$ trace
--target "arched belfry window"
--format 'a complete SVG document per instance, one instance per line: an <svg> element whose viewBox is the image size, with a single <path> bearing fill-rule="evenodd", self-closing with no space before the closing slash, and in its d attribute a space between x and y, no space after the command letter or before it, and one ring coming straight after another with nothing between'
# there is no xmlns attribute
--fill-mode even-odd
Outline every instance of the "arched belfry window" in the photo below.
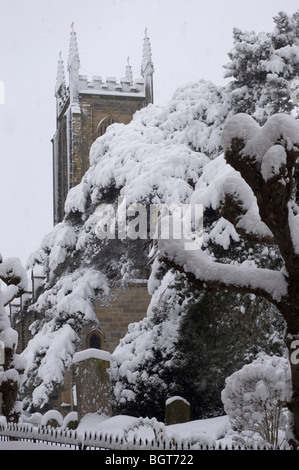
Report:
<svg viewBox="0 0 299 470"><path fill-rule="evenodd" d="M91 348L98 349L102 349L101 340L100 336L97 334L95 333L91 335L89 339L89 347Z"/></svg>
<svg viewBox="0 0 299 470"><path fill-rule="evenodd" d="M97 136L99 137L105 134L106 131L108 127L109 126L114 123L115 123L115 120L110 116L111 117L106 116L100 121L97 127Z"/></svg>
<svg viewBox="0 0 299 470"><path fill-rule="evenodd" d="M98 330L93 330L87 335L86 342L86 347L88 348L101 349L105 349L105 338L102 332Z"/></svg>

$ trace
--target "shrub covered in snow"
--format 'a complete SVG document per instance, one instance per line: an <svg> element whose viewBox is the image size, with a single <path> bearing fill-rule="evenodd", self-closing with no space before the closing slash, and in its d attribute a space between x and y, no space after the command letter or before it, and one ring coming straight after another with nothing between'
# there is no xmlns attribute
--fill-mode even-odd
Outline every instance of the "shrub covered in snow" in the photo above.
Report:
<svg viewBox="0 0 299 470"><path fill-rule="evenodd" d="M63 420L63 423L62 428L65 429L75 430L78 426L79 421L78 420L78 413L74 411L68 413Z"/></svg>
<svg viewBox="0 0 299 470"><path fill-rule="evenodd" d="M233 428L243 434L253 438L257 436L266 442L274 446L279 445L280 431L285 431L286 425L286 404L290 397L291 391L291 380L288 360L282 357L259 354L257 358L250 365L249 363L226 379L226 385L222 393L222 397L225 411L228 415Z"/></svg>
<svg viewBox="0 0 299 470"><path fill-rule="evenodd" d="M59 427L61 427L63 424L63 418L60 412L56 410L49 410L42 416L41 423L42 426Z"/></svg>

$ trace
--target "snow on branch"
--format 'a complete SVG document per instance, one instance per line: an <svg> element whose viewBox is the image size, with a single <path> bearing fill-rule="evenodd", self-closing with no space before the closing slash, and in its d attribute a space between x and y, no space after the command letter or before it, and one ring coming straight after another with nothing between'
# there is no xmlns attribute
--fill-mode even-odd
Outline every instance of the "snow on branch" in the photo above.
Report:
<svg viewBox="0 0 299 470"><path fill-rule="evenodd" d="M192 251L184 250L183 240L161 240L159 243L159 257L167 266L185 274L190 282L198 289L206 289L210 290L221 289L234 290L245 293L252 293L261 296L274 303L278 303L287 293L288 284L283 270L279 271L268 269L252 267L246 264L242 265L223 264L215 261L204 251L200 250Z"/></svg>
<svg viewBox="0 0 299 470"><path fill-rule="evenodd" d="M219 211L225 218L233 224L237 232L244 238L248 240L271 243L273 243L273 236L270 230L260 218L256 199L251 189L240 176L237 172L234 177L228 178L223 182L223 188L224 196L219 205Z"/></svg>
<svg viewBox="0 0 299 470"><path fill-rule="evenodd" d="M4 306L8 305L14 298L20 296L26 290L28 282L25 269L22 266L18 258L10 257L12 258L8 258L1 263L0 264L0 279L8 286L6 290L2 295L2 299Z"/></svg>
<svg viewBox="0 0 299 470"><path fill-rule="evenodd" d="M217 288L234 289L244 293L255 293L277 304L288 294L289 279L299 270L299 233L298 218L293 208L295 203L291 200L294 187L294 167L299 155L299 123L289 115L279 114L271 116L261 128L249 114L237 114L227 120L223 128L222 143L225 153L225 160L219 157L205 167L194 192L191 203L200 203L218 210L223 217L232 224L237 232L247 239L253 236L260 242L275 243L278 247L285 265L281 271L261 268L245 265L216 263L207 250L190 252L183 249L182 241L161 241L159 245L161 258L168 266L185 273L191 282L200 289L204 288L213 289Z"/></svg>
<svg viewBox="0 0 299 470"><path fill-rule="evenodd" d="M289 205L294 187L294 168L299 155L299 122L291 116L284 114L278 114L271 116L262 128L247 114L237 114L228 120L224 126L222 138L226 160L235 170L240 172L243 179L249 186L255 195L261 219L272 233L284 259L288 271L294 268L293 257L299 255L298 230L297 225L294 221L294 216Z"/></svg>
<svg viewBox="0 0 299 470"><path fill-rule="evenodd" d="M210 162L203 168L203 172L198 181L194 192L191 199L191 204L203 204L205 208L211 207L215 210L218 210L222 216L232 224L239 235L246 239L264 241L268 243L273 242L273 236L271 232L261 219L259 213L256 198L252 190L237 171L225 162L224 155L221 155L214 160Z"/></svg>
<svg viewBox="0 0 299 470"><path fill-rule="evenodd" d="M227 120L224 126L222 136L222 143L225 153L232 149L232 144L234 140L242 141L243 145L239 156L246 159L250 158L256 163L261 164L270 148L279 144L284 147L288 154L289 158L295 155L295 161L298 157L299 143L299 122L291 116L286 114L277 114L270 116L266 123L260 127L256 121L249 115L244 113L240 113L233 116ZM274 152L271 158L273 165L276 166L281 162L281 149L280 152ZM291 164L295 164L294 160L292 160Z"/></svg>

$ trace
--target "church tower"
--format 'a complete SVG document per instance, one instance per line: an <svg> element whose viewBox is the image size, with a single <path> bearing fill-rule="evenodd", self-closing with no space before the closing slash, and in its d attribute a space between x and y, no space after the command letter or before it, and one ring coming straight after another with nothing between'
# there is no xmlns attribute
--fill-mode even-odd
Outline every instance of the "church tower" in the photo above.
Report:
<svg viewBox="0 0 299 470"><path fill-rule="evenodd" d="M126 65L124 78L117 81L115 77L110 77L105 80L100 76L94 76L90 82L85 75L80 75L80 60L76 33L72 24L70 39L69 53L67 67L69 82L67 87L65 78L64 67L60 52L55 90L56 104L56 131L52 140L53 148L53 187L54 225L60 222L64 215L64 205L69 189L78 184L89 167L89 151L92 144L99 136L103 135L110 124L117 122L126 124L130 122L135 112L153 102L153 76L154 70L150 43L146 30L143 45L143 52L140 78L134 81L132 70L128 60Z"/></svg>

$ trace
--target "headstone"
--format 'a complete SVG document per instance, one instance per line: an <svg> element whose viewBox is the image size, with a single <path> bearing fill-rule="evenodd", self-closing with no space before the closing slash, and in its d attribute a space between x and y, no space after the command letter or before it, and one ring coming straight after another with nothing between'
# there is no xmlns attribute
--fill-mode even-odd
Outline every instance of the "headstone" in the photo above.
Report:
<svg viewBox="0 0 299 470"><path fill-rule="evenodd" d="M112 416L111 395L111 388L108 370L110 366L110 353L102 350L90 348L74 354L73 363L76 388L78 420L80 421L82 417L89 413L99 413L108 416Z"/></svg>
<svg viewBox="0 0 299 470"><path fill-rule="evenodd" d="M165 424L168 425L174 424L183 423L190 421L190 405L188 401L183 398L179 396L175 396L170 398L166 401L166 405Z"/></svg>

